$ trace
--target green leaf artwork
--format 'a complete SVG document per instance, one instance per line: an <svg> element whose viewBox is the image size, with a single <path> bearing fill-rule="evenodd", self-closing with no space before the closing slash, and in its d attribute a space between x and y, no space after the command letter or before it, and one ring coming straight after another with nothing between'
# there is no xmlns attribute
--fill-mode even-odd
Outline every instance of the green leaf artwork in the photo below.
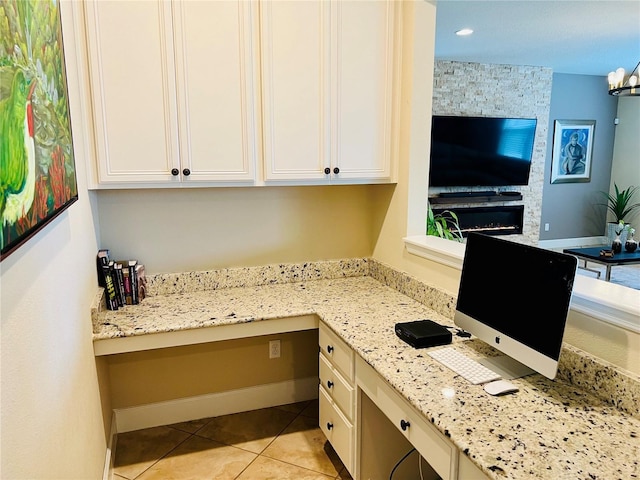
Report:
<svg viewBox="0 0 640 480"><path fill-rule="evenodd" d="M69 110L59 5L58 0L1 0L0 5L0 216L1 222L0 235L1 259L5 258L75 201L78 197Z"/></svg>

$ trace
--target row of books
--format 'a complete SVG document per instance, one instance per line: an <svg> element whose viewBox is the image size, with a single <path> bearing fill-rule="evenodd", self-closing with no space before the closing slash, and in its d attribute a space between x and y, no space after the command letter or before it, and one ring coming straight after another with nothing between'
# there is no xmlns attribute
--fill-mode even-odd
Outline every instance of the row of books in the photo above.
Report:
<svg viewBox="0 0 640 480"><path fill-rule="evenodd" d="M126 260L114 261L109 258L109 249L100 249L97 255L97 266L99 285L105 288L106 307L110 310L115 310L126 305L137 305L146 295L146 282L144 265L140 264L137 260Z"/></svg>

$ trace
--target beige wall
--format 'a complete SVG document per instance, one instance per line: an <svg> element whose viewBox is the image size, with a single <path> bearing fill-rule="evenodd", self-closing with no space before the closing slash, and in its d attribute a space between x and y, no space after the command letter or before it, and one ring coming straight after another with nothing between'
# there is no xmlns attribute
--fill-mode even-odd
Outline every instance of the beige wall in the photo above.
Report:
<svg viewBox="0 0 640 480"><path fill-rule="evenodd" d="M79 80L75 75L75 52L71 38L65 38L71 100L71 109L80 200L2 262L0 278L1 314L0 346L1 354L1 426L0 479L101 479L105 455L106 443L91 336L91 323L88 313L97 288L95 265L96 236L90 196L86 189L84 166L87 154L76 86ZM63 31L70 31L68 4L63 2Z"/></svg>
<svg viewBox="0 0 640 480"><path fill-rule="evenodd" d="M379 218L375 222L382 225L374 249L374 258L397 269L408 273L424 281L453 293L457 292L460 271L407 253L402 238L408 235L423 235L426 229L428 163L432 105L432 88L434 71L435 21L435 6L426 2L404 2L404 16L402 82L398 183L388 206L379 206L376 211Z"/></svg>
<svg viewBox="0 0 640 480"><path fill-rule="evenodd" d="M221 392L259 385L318 376L318 330L298 332L240 339L108 356L107 359L113 408L121 408ZM281 358L269 359L269 340L281 340Z"/></svg>
<svg viewBox="0 0 640 480"><path fill-rule="evenodd" d="M640 335L612 324L597 320L587 315L572 311L567 321L564 340L568 343L591 353L616 365L620 366L640 375Z"/></svg>
<svg viewBox="0 0 640 480"><path fill-rule="evenodd" d="M376 206L389 197L394 185L358 185L352 186L213 188L206 189L98 191L99 217L101 228L100 247L110 249L113 258L135 258L145 264L148 274L206 270L218 268L371 256L373 248L374 231L380 228L374 217Z"/></svg>

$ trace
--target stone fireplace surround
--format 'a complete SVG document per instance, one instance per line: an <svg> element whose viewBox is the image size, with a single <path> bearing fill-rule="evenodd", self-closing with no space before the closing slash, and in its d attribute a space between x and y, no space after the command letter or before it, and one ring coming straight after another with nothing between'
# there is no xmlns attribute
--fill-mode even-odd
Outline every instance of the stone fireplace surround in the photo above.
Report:
<svg viewBox="0 0 640 480"><path fill-rule="evenodd" d="M518 206L523 210L522 232L508 234L519 241L536 246L539 239L545 158L547 146L552 79L552 70L548 68L523 66L497 65L444 61L436 61L434 72L433 107L432 114L439 115L482 116L491 117L536 118L537 124L530 176L528 185L515 187L499 187L490 189L497 192L512 191L516 190L522 194L522 199L496 202L466 202L462 200L458 203L449 202L445 205L431 205L435 209L447 209L468 212L460 209ZM444 192L461 192L490 190L486 187L465 187L429 188L429 198ZM522 89L522 81L527 78L527 89Z"/></svg>

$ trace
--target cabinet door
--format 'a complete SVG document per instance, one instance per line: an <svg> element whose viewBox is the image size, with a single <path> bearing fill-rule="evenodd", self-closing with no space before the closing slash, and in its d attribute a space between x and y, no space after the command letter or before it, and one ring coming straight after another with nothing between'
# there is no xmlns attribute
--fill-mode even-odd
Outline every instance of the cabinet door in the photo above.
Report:
<svg viewBox="0 0 640 480"><path fill-rule="evenodd" d="M266 180L297 180L328 181L329 176L323 170L330 167L329 106L329 57L330 51L329 24L330 2L319 1L301 2L278 2L266 1L261 3L261 46L263 82L264 174Z"/></svg>
<svg viewBox="0 0 640 480"><path fill-rule="evenodd" d="M90 1L85 4L90 78L93 102L98 182L103 183L169 182L177 180L171 175L171 170L179 167L176 114L173 49L171 36L172 24L169 3L160 1L130 2L126 1Z"/></svg>
<svg viewBox="0 0 640 480"><path fill-rule="evenodd" d="M348 1L332 2L332 79L333 85L332 112L333 164L340 169L335 177L340 180L373 179L390 180L392 148L392 108L393 104L395 18L393 1Z"/></svg>
<svg viewBox="0 0 640 480"><path fill-rule="evenodd" d="M257 45L257 2L227 0L211 2L182 1L173 3L173 10L176 56L176 66L182 170L189 169L190 174L182 177L184 182L254 182L256 159L258 152L258 115L256 97L258 56Z"/></svg>

